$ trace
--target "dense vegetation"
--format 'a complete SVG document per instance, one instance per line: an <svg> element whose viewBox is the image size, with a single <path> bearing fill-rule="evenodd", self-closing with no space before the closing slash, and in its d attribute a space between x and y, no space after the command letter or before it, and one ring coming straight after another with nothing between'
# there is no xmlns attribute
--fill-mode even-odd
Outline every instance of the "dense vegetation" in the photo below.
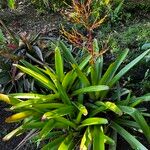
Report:
<svg viewBox="0 0 150 150"><path fill-rule="evenodd" d="M121 0L75 0L62 2L58 1L38 0L27 1L36 8L37 13L51 13L56 12L62 15L62 22L55 38L51 38L46 35L48 31L41 31L35 35L24 32L17 34L10 30L2 19L0 21L1 26L0 33L0 95L1 105L8 104L7 106L12 113L10 116L5 119L5 123L16 123L16 128L4 136L2 140L7 141L25 132L27 135L21 144L16 148L19 148L28 141L32 143L36 143L37 149L50 150L79 150L113 150L122 148L129 149L149 150L150 140L150 123L149 119L150 115L149 107L150 95L150 33L149 12L150 4L145 0L140 0L136 2L132 0L125 2ZM1 2L1 8L17 9L19 2L11 0ZM130 13L131 10L136 12L137 8L139 13L143 13L148 17L141 21L141 18L134 13ZM32 149L32 144L29 148Z"/></svg>

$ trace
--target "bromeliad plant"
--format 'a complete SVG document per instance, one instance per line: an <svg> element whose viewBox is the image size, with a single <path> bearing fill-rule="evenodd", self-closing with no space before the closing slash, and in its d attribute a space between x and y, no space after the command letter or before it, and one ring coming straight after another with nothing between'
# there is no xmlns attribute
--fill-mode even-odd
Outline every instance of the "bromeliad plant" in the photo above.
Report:
<svg viewBox="0 0 150 150"><path fill-rule="evenodd" d="M94 64L89 64L92 55L85 56L81 62L76 62L69 49L60 41L58 48L57 46L55 50L55 64L53 68L46 65L41 68L33 65L23 60L19 62L24 65L13 64L22 71L33 77L43 89L47 89L47 93L18 93L6 95L0 93L0 99L8 104L12 105L11 109L15 114L5 119L9 123L20 121L23 124L4 137L3 140L7 140L26 131L31 130L37 131L35 139L39 141L44 140L48 142L42 149L47 150L57 149L62 150L68 150L77 149L86 150L90 149L97 150L104 150L107 143L110 149L116 149L117 143L117 134L121 135L130 145L133 149L148 150L144 145L135 138L133 134L136 132L143 133L150 143L150 128L143 116L149 116L149 114L145 112L145 109L139 109L138 106L142 102L150 100L150 94L139 97L133 97L130 90L123 90L117 86L121 77L150 52L150 50L147 50L131 62L119 70L120 66L125 59L129 51L125 49L111 65L108 68L104 73L103 69L103 56L98 57ZM63 58L71 64L71 69L64 68ZM96 40L94 40L94 47L95 53L99 51Z"/></svg>
<svg viewBox="0 0 150 150"><path fill-rule="evenodd" d="M25 32L20 33L19 35L10 30L0 18L0 25L2 25L2 31L0 28L0 70L1 68L0 77L0 91L5 91L5 93L14 92L22 92L23 90L28 91L30 90L31 84L33 88L34 86L35 88L33 80L27 79L24 74L25 73L18 73L15 66L14 68L11 63L18 63L19 60L23 59L27 60L31 63L38 64L42 65L47 62L48 63L47 57L53 54L53 52L49 51L49 47L48 43L50 39L49 37L48 41L46 36L45 38L46 29L42 31L35 35L32 35ZM8 33L7 36L3 33Z"/></svg>

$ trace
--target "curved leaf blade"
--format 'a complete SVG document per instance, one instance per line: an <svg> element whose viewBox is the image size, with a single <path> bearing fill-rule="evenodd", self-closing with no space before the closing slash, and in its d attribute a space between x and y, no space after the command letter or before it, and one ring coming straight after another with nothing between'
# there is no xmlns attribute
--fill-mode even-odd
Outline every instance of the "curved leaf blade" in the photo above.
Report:
<svg viewBox="0 0 150 150"><path fill-rule="evenodd" d="M96 85L98 86L93 86L85 87L81 89L79 89L73 92L72 95L72 96L84 93L88 93L92 92L101 91L109 90L109 87L105 85Z"/></svg>

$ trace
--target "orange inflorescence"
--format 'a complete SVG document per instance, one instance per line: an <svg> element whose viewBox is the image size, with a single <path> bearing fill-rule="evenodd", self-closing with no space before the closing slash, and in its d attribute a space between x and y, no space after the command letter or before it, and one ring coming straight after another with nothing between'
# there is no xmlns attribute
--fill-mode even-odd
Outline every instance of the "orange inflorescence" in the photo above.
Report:
<svg viewBox="0 0 150 150"><path fill-rule="evenodd" d="M62 29L61 31L62 35L66 37L69 41L77 47L83 47L83 45L84 45L88 52L94 57L101 55L106 52L107 48L106 49L102 49L99 53L100 54L95 54L93 47L93 41L94 37L93 34L93 30L99 27L105 20L107 16L106 14L104 17L100 18L97 17L91 20L92 15L94 10L93 11L92 5L93 1L91 0L86 0L83 2L79 2L79 0L72 0L72 6L70 6L70 8L67 12L63 13L69 21L75 24L77 24L82 25L85 29L87 34L85 35L79 32L75 29L74 28L70 31L66 31L64 27L62 25Z"/></svg>

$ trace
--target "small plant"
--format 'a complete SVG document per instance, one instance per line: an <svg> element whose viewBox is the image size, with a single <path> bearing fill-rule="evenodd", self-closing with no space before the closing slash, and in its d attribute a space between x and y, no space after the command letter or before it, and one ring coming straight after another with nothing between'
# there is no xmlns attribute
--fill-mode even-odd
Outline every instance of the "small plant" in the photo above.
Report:
<svg viewBox="0 0 150 150"><path fill-rule="evenodd" d="M148 150L145 146L134 137L135 132L143 133L150 143L150 128L143 116L149 115L145 110L138 108L139 104L146 101L147 103L150 99L150 94L139 97L135 97L130 90L122 89L119 85L119 80L134 66L144 57L150 52L150 50L147 50L121 69L119 69L121 64L124 60L128 53L128 50L124 50L112 64L107 68L109 69L104 68L103 56L102 55L97 58L94 64L88 63L92 57L90 54L86 56L79 63L75 60L70 51L61 41L55 49L55 59L54 66L45 65L41 68L33 65L23 60L19 61L24 65L13 64L22 71L33 77L42 88L48 92L34 93L18 93L6 95L0 93L0 99L13 106L9 109L15 112L12 116L8 117L5 121L9 123L16 122L20 122L23 124L4 137L3 140L7 140L28 130L36 130L37 132L35 139L38 143L44 140L48 142L42 149L45 150L57 149L61 150L82 149L86 150L90 149L97 150L105 150L106 143L109 147L109 149L116 149L117 143L117 134L120 134L130 145L133 149ZM97 53L99 50L98 45L96 40L94 40L93 48ZM71 64L71 69L65 68L64 63L64 59ZM103 69L107 70L104 73Z"/></svg>
<svg viewBox="0 0 150 150"><path fill-rule="evenodd" d="M67 2L69 5L70 1L68 0L63 0L65 1L59 0L31 0L31 1L36 7L37 8L39 9L37 10L49 10L56 11L60 10L63 6L66 6Z"/></svg>
<svg viewBox="0 0 150 150"><path fill-rule="evenodd" d="M44 33L46 31L42 31L36 35L32 35L25 32L19 33L21 34L16 34L7 27L6 26L2 20L0 20L0 24L2 25L3 32L1 29L0 32L0 68L1 70L0 75L0 79L1 91L5 91L5 93L14 92L23 92L23 90L27 91L32 90L30 89L35 90L34 83L34 81L26 78L26 75L22 73L18 73L15 66L14 68L11 63L18 63L19 60L24 59L29 61L30 63L35 64L39 64L42 66L45 62L46 64L46 58L51 54L47 54L47 50L45 52L45 49L49 49L48 48L47 43L42 42L45 40ZM6 37L3 31L5 31L8 33ZM42 50L44 49L44 53Z"/></svg>

